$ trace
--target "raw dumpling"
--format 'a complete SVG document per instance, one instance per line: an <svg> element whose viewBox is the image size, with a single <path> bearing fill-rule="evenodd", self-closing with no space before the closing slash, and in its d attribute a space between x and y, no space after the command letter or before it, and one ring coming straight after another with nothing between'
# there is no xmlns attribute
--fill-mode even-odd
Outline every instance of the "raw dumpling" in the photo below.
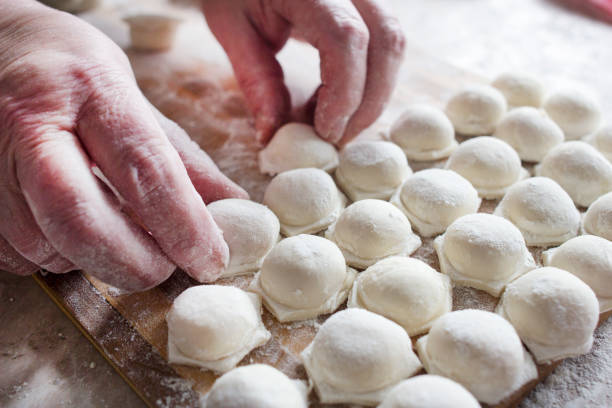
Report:
<svg viewBox="0 0 612 408"><path fill-rule="evenodd" d="M546 99L544 103L544 108L548 114L560 127L564 132L566 140L576 140L593 132L598 128L601 118L601 109L597 100L589 93L581 89L574 87L565 87L553 91Z"/></svg>
<svg viewBox="0 0 612 408"><path fill-rule="evenodd" d="M593 202L589 207L584 216L582 228L584 233L599 236L608 240L612 240L612 191L602 196Z"/></svg>
<svg viewBox="0 0 612 408"><path fill-rule="evenodd" d="M341 303L345 301L357 272L347 267L342 253L334 243L322 237L302 234L281 240L266 257L260 270L249 289L260 294L266 307L279 321L283 322L308 319L335 311Z"/></svg>
<svg viewBox="0 0 612 408"><path fill-rule="evenodd" d="M463 177L454 171L434 168L420 171L410 176L391 198L391 202L404 212L416 230L424 237L430 237L444 232L449 225L456 219L464 215L477 212L481 202L477 190Z"/></svg>
<svg viewBox="0 0 612 408"><path fill-rule="evenodd" d="M171 363L183 364L197 366L223 373L235 367L237 363L253 349L266 343L272 337L261 321L261 301L258 295L246 292L231 286L202 285L189 288L181 293L175 300L166 317L168 325L168 358Z"/></svg>
<svg viewBox="0 0 612 408"><path fill-rule="evenodd" d="M176 31L181 19L170 15L154 14L135 14L124 17L123 20L129 25L130 31L131 47L134 49L148 51L163 51L172 47L175 37Z"/></svg>
<svg viewBox="0 0 612 408"><path fill-rule="evenodd" d="M468 136L472 136L489 135L493 133L497 125L506 111L507 105L505 98L498 90L490 86L482 85L473 85L464 88L452 95L446 106L446 114L451 121L457 133Z"/></svg>
<svg viewBox="0 0 612 408"><path fill-rule="evenodd" d="M412 173L405 155L399 147L392 143L383 141L364 141L362 142L354 142L348 145L340 152L338 168L336 169L335 176L339 186L353 201L369 198L388 200L397 187Z"/></svg>
<svg viewBox="0 0 612 408"><path fill-rule="evenodd" d="M548 151L564 141L564 133L555 122L549 118L547 114L543 111L532 107L521 107L508 112L497 126L494 136L506 142L515 149L521 159L525 161L533 162L537 162L541 161Z"/></svg>
<svg viewBox="0 0 612 408"><path fill-rule="evenodd" d="M280 371L271 366L263 364L253 364L246 366L241 366L230 371L218 378L205 398L201 408L308 408L306 386L302 381L292 380Z"/></svg>
<svg viewBox="0 0 612 408"><path fill-rule="evenodd" d="M537 175L552 178L571 196L576 205L587 207L600 196L612 190L612 164L592 146L582 141L571 141L562 144L552 149L535 169Z"/></svg>
<svg viewBox="0 0 612 408"><path fill-rule="evenodd" d="M588 285L567 271L552 267L544 267L529 272L507 285L496 311L512 323L522 340L532 353L538 363L547 363L552 361L587 353L591 348L593 341L593 334L598 322L599 312L599 305L595 294Z"/></svg>
<svg viewBox="0 0 612 408"><path fill-rule="evenodd" d="M290 170L300 168L318 168L330 172L334 170L338 163L338 155L334 146L319 137L312 126L300 123L288 123L279 129L266 147L260 151L258 155L260 173L273 175Z"/></svg>
<svg viewBox="0 0 612 408"><path fill-rule="evenodd" d="M427 331L434 320L443 314L451 311L452 305L452 290L449 277L439 273L425 263L415 258L403 257L390 257L377 262L358 275L352 288L347 307L357 307L364 308L388 318L402 326L410 336L421 334Z"/></svg>
<svg viewBox="0 0 612 408"><path fill-rule="evenodd" d="M280 174L273 178L265 191L263 201L276 215L279 219L281 232L286 236L290 236L305 233L316 233L325 229L336 220L346 203L346 199L338 189L330 175L323 170L311 168L291 170Z"/></svg>
<svg viewBox="0 0 612 408"><path fill-rule="evenodd" d="M534 177L522 181L510 187L506 194L497 207L494 213L511 221L521 232L528 246L541 246L545 247L561 244L579 233L580 225L580 214L569 195L552 179L545 177Z"/></svg>
<svg viewBox="0 0 612 408"><path fill-rule="evenodd" d="M537 370L532 358L522 345L516 331L508 321L493 313L474 309L467 309L446 314L435 321L428 335L421 337L417 343L418 353L428 373L447 377L459 383L469 390L479 401L493 405L497 404L519 389L526 383L537 378Z"/></svg>
<svg viewBox="0 0 612 408"><path fill-rule="evenodd" d="M257 271L260 267L265 257L278 240L280 227L278 219L267 207L252 201L239 199L225 199L210 203L207 207L217 225L223 232L223 236L229 247L230 255L229 265L221 275L223 277L249 273Z"/></svg>
<svg viewBox="0 0 612 408"><path fill-rule="evenodd" d="M529 176L527 171L521 167L521 160L512 147L502 140L487 136L482 136L465 141L452 153L446 164L446 168L456 172L470 181L481 197L488 199L500 198L511 185Z"/></svg>
<svg viewBox="0 0 612 408"><path fill-rule="evenodd" d="M370 199L355 202L346 208L335 223L330 226L326 233L326 237L336 243L343 253L348 264L353 267L363 269L386 257L393 255L402 255L407 256L414 252L421 244L420 238L413 233L410 222L400 210L389 202Z"/></svg>
<svg viewBox="0 0 612 408"><path fill-rule="evenodd" d="M457 147L453 125L444 113L440 110L436 108L424 105L418 105L408 108L395 122L391 128L389 137L391 141L401 147L408 159L417 161L436 160L448 157L453 150Z"/></svg>
<svg viewBox="0 0 612 408"><path fill-rule="evenodd" d="M597 131L593 134L588 136L586 140L590 143L610 161L612 161L612 123L602 127Z"/></svg>
<svg viewBox="0 0 612 408"><path fill-rule="evenodd" d="M509 221L501 217L484 213L465 215L452 223L444 234L434 239L434 247L438 255L441 271L449 276L453 282L462 285L474 287L485 291L498 297L506 284L531 269L535 268L535 262L527 248L521 232Z"/></svg>
<svg viewBox="0 0 612 408"><path fill-rule="evenodd" d="M435 375L420 375L401 382L390 391L378 408L480 408L480 405L471 393L458 383L447 378Z"/></svg>
<svg viewBox="0 0 612 408"><path fill-rule="evenodd" d="M569 240L559 247L543 252L543 262L545 266L550 266L565 270L575 275L591 287L597 296L599 303L599 312L603 313L612 309L612 243L606 239L591 235L584 235Z"/></svg>
<svg viewBox="0 0 612 408"><path fill-rule="evenodd" d="M541 107L544 97L544 86L538 79L528 74L513 72L509 72L499 75L491 84L502 93L511 107L529 106L536 107Z"/></svg>
<svg viewBox="0 0 612 408"><path fill-rule="evenodd" d="M421 369L421 364L413 351L410 338L401 326L381 316L362 309L351 308L332 315L320 328L311 344L302 352L301 356L308 375L322 403L350 403L371 406L377 405L384 398L388 391L400 381L413 375Z"/></svg>

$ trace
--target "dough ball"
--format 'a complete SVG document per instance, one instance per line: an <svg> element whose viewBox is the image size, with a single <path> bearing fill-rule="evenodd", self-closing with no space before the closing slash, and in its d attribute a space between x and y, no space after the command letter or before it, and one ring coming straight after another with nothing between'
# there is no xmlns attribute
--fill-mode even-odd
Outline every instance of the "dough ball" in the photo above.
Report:
<svg viewBox="0 0 612 408"><path fill-rule="evenodd" d="M535 267L534 261L526 246L520 231L509 221L501 217L484 213L477 213L464 216L458 219L450 225L446 232L435 240L434 245L438 255L442 272L448 275L454 282L486 291L494 296L498 296L507 282Z"/></svg>
<svg viewBox="0 0 612 408"><path fill-rule="evenodd" d="M545 112L535 108L529 107L521 107L508 112L497 126L494 136L506 142L515 149L521 159L525 161L536 162L541 161L548 151L563 142L564 138L563 132L555 122L549 118Z"/></svg>
<svg viewBox="0 0 612 408"><path fill-rule="evenodd" d="M593 333L598 322L599 308L596 296L589 286L569 272L553 267L543 267L530 272L508 284L497 310L513 324L522 340L530 350L538 363L542 363L583 354L590 350L593 340Z"/></svg>
<svg viewBox="0 0 612 408"><path fill-rule="evenodd" d="M474 309L467 309L446 314L435 321L428 335L421 338L417 343L419 354L428 373L447 377L463 385L480 401L488 404L495 405L518 389L527 382L537 377L537 371L532 359L524 349L518 334L508 321L493 313Z"/></svg>
<svg viewBox="0 0 612 408"><path fill-rule="evenodd" d="M417 259L406 257L389 257L378 262L368 268L358 276L354 284L348 304L349 307L361 307L388 318L405 328L409 335L413 336L427 331L434 320L443 314L451 311L452 305L452 298L450 281L448 277L439 273L425 263Z"/></svg>
<svg viewBox="0 0 612 408"><path fill-rule="evenodd" d="M451 121L457 133L468 136L473 136L488 135L492 134L507 109L507 104L503 95L496 89L490 86L478 85L473 85L464 88L453 94L447 104L446 109L446 114Z"/></svg>
<svg viewBox="0 0 612 408"><path fill-rule="evenodd" d="M181 19L167 15L155 14L133 14L122 19L129 25L131 42L131 47L134 49L148 51L163 51L172 47L177 29Z"/></svg>
<svg viewBox="0 0 612 408"><path fill-rule="evenodd" d="M542 105L544 97L544 86L538 79L531 75L523 73L510 72L500 74L491 84L502 93L510 106L515 107L527 106L538 107Z"/></svg>
<svg viewBox="0 0 612 408"><path fill-rule="evenodd" d="M601 153L610 161L612 162L612 123L602 127L597 131L593 134L588 136L586 140L590 143Z"/></svg>
<svg viewBox="0 0 612 408"><path fill-rule="evenodd" d="M399 147L392 143L383 141L364 141L349 143L340 153L338 167L335 174L337 182L344 192L354 201L367 198L389 199L394 190L412 173L405 155Z"/></svg>
<svg viewBox="0 0 612 408"><path fill-rule="evenodd" d="M601 118L601 109L597 100L587 91L574 87L566 87L555 90L548 95L544 103L544 108L548 114L560 127L564 131L566 140L575 140L594 132L599 126Z"/></svg>
<svg viewBox="0 0 612 408"><path fill-rule="evenodd" d="M579 278L588 285L595 293L598 299L600 307L599 313L602 313L612 309L612 242L597 236L589 235L584 235L573 238L557 248L551 249L543 253L543 261L544 265L566 270Z"/></svg>
<svg viewBox="0 0 612 408"><path fill-rule="evenodd" d="M280 371L268 365L262 364L253 364L236 368L217 379L207 396L202 408L307 408L306 387L300 382L289 378Z"/></svg>
<svg viewBox="0 0 612 408"><path fill-rule="evenodd" d="M445 377L434 375L420 375L403 381L393 388L385 398L378 408L480 408L480 405L471 393L458 383Z"/></svg>
<svg viewBox="0 0 612 408"><path fill-rule="evenodd" d="M392 126L390 132L390 140L401 147L408 159L415 160L435 160L447 157L457 146L454 129L452 124L446 115L440 110L431 106L421 105L417 105L409 108L398 118Z"/></svg>
<svg viewBox="0 0 612 408"><path fill-rule="evenodd" d="M263 201L278 217L281 225L281 232L287 236L296 235L302 233L315 233L322 230L335 221L345 204L345 199L339 191L330 175L323 170L311 168L291 170L280 174L273 178L265 191Z"/></svg>
<svg viewBox="0 0 612 408"><path fill-rule="evenodd" d="M416 230L424 237L429 237L444 232L449 225L456 219L464 215L477 212L481 201L475 188L463 177L454 171L434 168L420 171L410 176L392 198L391 202L403 211L409 219Z"/></svg>
<svg viewBox="0 0 612 408"><path fill-rule="evenodd" d="M521 166L521 161L518 155L511 146L502 140L487 136L482 136L465 141L452 153L447 162L446 168L454 171L467 179L477 190L481 197L489 199L500 198L510 186L528 175L526 171Z"/></svg>
<svg viewBox="0 0 612 408"><path fill-rule="evenodd" d="M334 170L338 163L338 155L334 146L319 137L312 126L300 123L288 123L278 130L265 148L260 151L258 156L260 172L272 175L294 169L301 168L318 168L330 172Z"/></svg>
<svg viewBox="0 0 612 408"><path fill-rule="evenodd" d="M247 273L256 271L261 266L263 259L277 242L279 237L280 226L277 217L266 207L253 201L238 199L225 199L210 203L207 208L217 225L223 232L224 239L229 246L230 256L230 261L228 266L221 276L229 276Z"/></svg>
<svg viewBox="0 0 612 408"><path fill-rule="evenodd" d="M350 308L332 315L320 328L313 341L302 354L304 365L322 403L349 403L375 405L381 401L386 391L400 381L415 374L422 366L412 350L412 345L409 337L402 327L383 317L362 309Z"/></svg>
<svg viewBox="0 0 612 408"><path fill-rule="evenodd" d="M585 214L583 221L583 229L585 233L602 237L608 240L612 240L612 191L602 196L591 204Z"/></svg>
<svg viewBox="0 0 612 408"><path fill-rule="evenodd" d="M393 255L408 255L415 251L421 244L421 239L412 232L410 221L398 208L388 202L371 199L354 202L342 212L336 223L331 225L325 236L336 243L342 251L349 265L358 268L366 268L382 258Z"/></svg>
<svg viewBox="0 0 612 408"><path fill-rule="evenodd" d="M600 196L612 190L612 166L603 155L590 145L581 141L570 141L555 147L545 156L540 165L536 167L536 175L548 177L556 181L572 198L576 205L587 207Z"/></svg>
<svg viewBox="0 0 612 408"><path fill-rule="evenodd" d="M501 216L509 220L518 227L529 246L550 246L560 244L577 235L580 227L580 214L569 195L552 179L545 177L534 177L522 181L511 186L495 211L495 215Z"/></svg>

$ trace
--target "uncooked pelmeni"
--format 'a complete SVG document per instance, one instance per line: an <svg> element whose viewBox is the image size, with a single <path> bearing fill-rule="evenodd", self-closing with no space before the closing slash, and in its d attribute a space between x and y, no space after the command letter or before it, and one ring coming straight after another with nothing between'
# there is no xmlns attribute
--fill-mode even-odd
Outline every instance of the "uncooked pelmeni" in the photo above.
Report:
<svg viewBox="0 0 612 408"><path fill-rule="evenodd" d="M330 175L323 170L312 168L290 170L280 174L273 178L264 193L263 203L271 209L279 219L281 233L286 236L290 236L305 233L316 233L323 230L336 220L346 203L346 197L339 191Z"/></svg>
<svg viewBox="0 0 612 408"><path fill-rule="evenodd" d="M421 240L412 230L410 222L406 216L396 207L388 202L372 199L366 199L351 204L343 211L337 221L330 226L326 233L326 237L336 243L344 255L348 264L353 267L363 269L386 257L393 255L400 255L407 256L414 252L421 244Z"/></svg>
<svg viewBox="0 0 612 408"><path fill-rule="evenodd" d="M330 172L334 170L338 163L338 155L334 146L319 137L312 126L300 123L288 123L278 130L265 148L260 151L258 155L260 173L274 175L286 171L299 168L318 168Z"/></svg>
<svg viewBox="0 0 612 408"><path fill-rule="evenodd" d="M408 159L419 161L436 160L448 157L453 150L457 147L453 125L445 114L440 110L431 106L421 105L417 105L408 108L393 124L390 130L389 135L390 140L402 148Z"/></svg>
<svg viewBox="0 0 612 408"><path fill-rule="evenodd" d="M527 248L521 232L509 221L501 217L484 213L465 215L452 223L444 234L434 239L434 246L440 263L441 271L449 276L453 282L483 290L498 297L506 284L531 269L535 268L535 262Z"/></svg>
<svg viewBox="0 0 612 408"><path fill-rule="evenodd" d="M457 133L468 136L473 136L488 135L492 134L507 109L507 104L505 99L501 92L491 86L481 85L473 85L464 88L453 94L447 103L445 111L447 116L451 121Z"/></svg>
<svg viewBox="0 0 612 408"><path fill-rule="evenodd" d="M507 143L497 138L486 136L481 136L463 142L451 155L446 164L446 168L455 171L468 180L476 189L481 197L489 199L501 198L511 185L528 176L527 171L521 167L521 161L515 150Z"/></svg>
<svg viewBox="0 0 612 408"><path fill-rule="evenodd" d="M593 132L599 127L601 118L601 109L597 100L588 92L582 89L575 87L566 87L555 90L548 95L544 103L544 108L548 114L561 128L564 132L566 140L574 140L579 139Z"/></svg>
<svg viewBox="0 0 612 408"><path fill-rule="evenodd" d="M339 163L335 173L336 180L340 188L354 201L369 198L388 200L395 190L412 172L409 166L405 155L399 147L392 143L384 141L364 141L350 143L340 152Z"/></svg>
<svg viewBox="0 0 612 408"><path fill-rule="evenodd" d="M599 236L612 241L612 191L600 197L591 204L585 214L582 223L582 229L584 233Z"/></svg>
<svg viewBox="0 0 612 408"><path fill-rule="evenodd" d="M263 364L253 364L251 365L238 367L226 373L217 379L201 404L202 408L308 408L307 388L303 381L292 380L280 371L271 366Z"/></svg>
<svg viewBox="0 0 612 408"><path fill-rule="evenodd" d="M509 111L497 126L494 136L506 142L515 149L521 159L525 161L534 162L539 162L546 154L552 148L563 142L564 138L563 132L560 128L544 111L530 107L522 107Z"/></svg>
<svg viewBox="0 0 612 408"><path fill-rule="evenodd" d="M228 245L230 253L230 260L228 266L221 275L223 277L251 273L259 269L265 257L279 239L280 224L274 213L266 207L252 201L240 199L225 199L210 203L207 207L217 225L223 232L223 236Z"/></svg>
<svg viewBox="0 0 612 408"><path fill-rule="evenodd" d="M480 405L473 395L464 387L460 384L450 379L441 376L428 374L416 376L401 382L390 391L378 408L480 408Z"/></svg>
<svg viewBox="0 0 612 408"><path fill-rule="evenodd" d="M590 145L581 141L570 141L557 146L547 153L540 164L535 169L536 175L550 178L556 181L572 198L576 205L587 207L600 196L612 190L612 165L603 155Z"/></svg>
<svg viewBox="0 0 612 408"><path fill-rule="evenodd" d="M129 26L130 31L131 47L138 50L151 51L164 51L172 47L176 34L176 30L183 19L165 14L134 14L122 18Z"/></svg>
<svg viewBox="0 0 612 408"><path fill-rule="evenodd" d="M183 364L197 366L223 373L235 367L237 363L253 349L266 343L272 337L261 321L261 301L258 295L245 292L235 287L214 285L201 285L192 287L182 292L175 300L166 317L168 325L168 358L171 363Z"/></svg>
<svg viewBox="0 0 612 408"><path fill-rule="evenodd" d="M391 202L403 211L409 219L415 230L425 237L430 237L442 233L456 219L464 215L477 212L481 201L475 188L463 177L454 171L434 168L420 171L410 176L391 198Z"/></svg>
<svg viewBox="0 0 612 408"><path fill-rule="evenodd" d="M612 162L612 123L602 127L591 135L584 139L591 144L599 151L610 161Z"/></svg>
<svg viewBox="0 0 612 408"><path fill-rule="evenodd" d="M321 403L349 403L373 406L381 402L390 389L402 380L413 375L421 369L421 364L412 349L410 338L401 326L381 316L362 309L352 308L333 314L320 328L314 339L302 353L301 356L309 378L315 389Z"/></svg>
<svg viewBox="0 0 612 408"><path fill-rule="evenodd" d="M543 252L543 262L545 266L551 266L565 270L575 275L591 287L598 299L600 313L612 310L612 242L600 237L592 235L583 235L569 240L559 247Z"/></svg>
<svg viewBox="0 0 612 408"><path fill-rule="evenodd" d="M538 363L545 363L586 353L591 349L594 331L598 322L599 308L597 297L587 284L567 271L552 267L543 267L529 272L507 285L496 311L512 323L519 335Z"/></svg>
<svg viewBox="0 0 612 408"><path fill-rule="evenodd" d="M265 306L279 321L283 322L308 319L335 311L341 303L345 301L357 272L347 267L342 253L334 243L324 238L312 235L302 234L281 240L266 257L260 271L251 284L249 289L261 295Z"/></svg>
<svg viewBox="0 0 612 408"><path fill-rule="evenodd" d="M511 221L521 232L528 246L552 246L561 244L579 233L581 217L570 196L552 179L545 177L534 177L522 181L510 187L504 197L498 205L494 213Z"/></svg>
<svg viewBox="0 0 612 408"><path fill-rule="evenodd" d="M493 405L497 404L527 383L537 377L537 371L534 361L522 345L516 331L508 321L493 313L474 309L467 309L446 314L435 321L428 335L421 337L417 343L418 354L428 373L447 377L463 385L481 402Z"/></svg>
<svg viewBox="0 0 612 408"><path fill-rule="evenodd" d="M364 308L393 320L404 328L410 336L421 334L427 331L434 320L443 314L452 311L452 290L449 277L439 273L425 263L415 258L403 257L390 257L377 262L358 275L352 288L347 307L357 307Z"/></svg>
<svg viewBox="0 0 612 408"><path fill-rule="evenodd" d="M519 107L523 106L540 107L544 99L544 85L535 77L527 73L509 72L501 74L493 80L492 85L502 93L511 107Z"/></svg>

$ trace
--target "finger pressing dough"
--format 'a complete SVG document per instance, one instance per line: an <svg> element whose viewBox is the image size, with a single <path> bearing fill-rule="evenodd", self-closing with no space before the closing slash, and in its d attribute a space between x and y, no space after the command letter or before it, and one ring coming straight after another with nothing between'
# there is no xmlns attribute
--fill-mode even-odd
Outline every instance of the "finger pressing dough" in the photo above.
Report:
<svg viewBox="0 0 612 408"><path fill-rule="evenodd" d="M525 73L511 72L503 73L493 80L492 85L503 94L508 104L512 107L530 106L535 107L541 107L544 97L544 86L538 79L531 75Z"/></svg>
<svg viewBox="0 0 612 408"><path fill-rule="evenodd" d="M421 369L421 364L412 349L410 338L401 326L381 316L362 309L350 308L332 315L320 328L311 344L302 352L301 356L308 375L322 403L350 403L371 406L378 405L390 389L400 381L413 375Z"/></svg>
<svg viewBox="0 0 612 408"><path fill-rule="evenodd" d="M549 150L563 142L564 138L563 130L543 111L532 107L522 107L509 111L497 126L494 136L506 142L515 149L521 159L525 161L534 162L540 162Z"/></svg>
<svg viewBox="0 0 612 408"><path fill-rule="evenodd" d="M552 267L543 267L529 272L507 285L496 311L510 321L538 363L545 363L586 353L590 350L593 342L593 334L598 321L599 305L595 294L588 285L567 271Z"/></svg>
<svg viewBox="0 0 612 408"><path fill-rule="evenodd" d="M417 343L418 353L428 373L447 377L459 383L469 390L479 401L492 405L497 404L527 383L537 377L537 370L532 358L522 345L516 331L508 321L493 313L474 309L466 309L445 314L434 322L429 334L420 338Z"/></svg>
<svg viewBox="0 0 612 408"><path fill-rule="evenodd" d="M502 140L487 136L482 136L465 141L452 153L446 164L446 168L454 171L467 179L476 189L481 197L488 199L500 198L511 185L527 177L528 173L521 165L521 161L518 155L511 146Z"/></svg>
<svg viewBox="0 0 612 408"><path fill-rule="evenodd" d="M612 190L612 165L605 157L589 144L581 141L570 141L557 146L548 152L540 164L535 169L536 175L550 178L556 181L572 198L576 205L587 207L600 196Z"/></svg>
<svg viewBox="0 0 612 408"><path fill-rule="evenodd" d="M280 229L283 235L290 236L305 233L316 233L323 230L336 220L346 203L346 199L338 189L330 175L323 170L311 168L291 170L280 174L273 178L265 191L263 201L276 215L280 222Z"/></svg>
<svg viewBox="0 0 612 408"><path fill-rule="evenodd" d="M600 197L591 204L584 215L582 229L584 233L599 236L612 241L612 191Z"/></svg>
<svg viewBox="0 0 612 408"><path fill-rule="evenodd" d="M496 89L490 86L482 85L473 85L464 88L453 94L447 103L445 111L447 116L451 121L457 133L468 136L473 136L488 135L492 134L507 109L507 104L503 95Z"/></svg>
<svg viewBox="0 0 612 408"><path fill-rule="evenodd" d="M552 91L546 98L544 104L544 108L548 114L560 127L564 132L566 140L576 140L593 132L598 128L601 118L601 109L598 102L589 92L575 87L565 87Z"/></svg>
<svg viewBox="0 0 612 408"><path fill-rule="evenodd" d="M347 268L343 254L334 243L324 238L312 235L302 234L281 240L266 257L260 270L249 288L263 297L264 304L273 315L281 322L309 319L319 315L334 312L346 299L356 274L354 270Z"/></svg>
<svg viewBox="0 0 612 408"><path fill-rule="evenodd" d="M250 273L259 269L265 257L279 239L280 226L278 219L271 210L264 206L252 201L240 199L224 199L208 204L207 208L217 225L223 232L224 239L228 245L230 253L230 260L228 266L220 276L224 277Z"/></svg>
<svg viewBox="0 0 612 408"><path fill-rule="evenodd" d="M336 169L335 176L339 186L354 202L366 198L389 199L394 190L412 173L405 155L399 147L392 143L383 141L365 141L349 143L340 153L338 168Z"/></svg>
<svg viewBox="0 0 612 408"><path fill-rule="evenodd" d="M395 121L390 130L389 136L391 141L398 145L404 152L408 159L420 161L435 160L447 157L457 146L454 129L452 124L446 115L440 110L431 106L421 105L417 105L409 108Z"/></svg>
<svg viewBox="0 0 612 408"><path fill-rule="evenodd" d="M579 233L580 223L580 214L569 195L552 179L545 177L534 177L522 181L511 186L497 207L494 213L511 221L521 232L528 246L541 246L545 247L561 244Z"/></svg>
<svg viewBox="0 0 612 408"><path fill-rule="evenodd" d="M480 405L473 395L464 387L460 384L450 379L441 376L428 374L416 376L401 382L390 391L378 408L480 408Z"/></svg>
<svg viewBox="0 0 612 408"><path fill-rule="evenodd" d="M371 199L354 202L344 210L338 219L326 232L326 237L336 243L343 253L348 264L353 267L363 269L386 257L393 255L411 255L421 244L421 239L413 233L410 222L400 210L389 202Z"/></svg>
<svg viewBox="0 0 612 408"><path fill-rule="evenodd" d="M498 297L506 284L531 269L535 268L535 262L527 248L521 232L509 221L501 217L484 213L465 215L452 223L444 234L434 239L434 246L439 259L441 271L449 276L453 282L462 285L474 287L485 291Z"/></svg>
<svg viewBox="0 0 612 408"><path fill-rule="evenodd" d="M584 139L592 145L610 161L612 162L612 123L602 127L594 133L586 138Z"/></svg>
<svg viewBox="0 0 612 408"><path fill-rule="evenodd" d="M403 257L390 257L377 262L358 275L352 288L347 307L357 307L364 308L388 318L402 326L410 336L421 334L430 329L432 321L443 314L451 311L452 305L452 290L449 277L442 275L425 263L415 258Z"/></svg>
<svg viewBox="0 0 612 408"><path fill-rule="evenodd" d="M300 168L318 168L330 172L334 170L338 163L338 155L334 146L319 137L312 126L300 123L288 123L278 130L265 148L260 151L258 155L260 173L273 175L290 170Z"/></svg>
<svg viewBox="0 0 612 408"><path fill-rule="evenodd" d="M430 237L443 233L454 220L464 215L477 212L481 202L478 193L468 180L452 170L437 169L433 168L420 171L410 176L391 198L391 202L404 212L416 230L424 237Z"/></svg>
<svg viewBox="0 0 612 408"><path fill-rule="evenodd" d="M208 285L201 285L188 288L176 298L166 317L168 325L168 362L202 367L221 373L231 370L250 351L266 343L271 336L264 326L261 319L261 302L259 296L230 286Z"/></svg>

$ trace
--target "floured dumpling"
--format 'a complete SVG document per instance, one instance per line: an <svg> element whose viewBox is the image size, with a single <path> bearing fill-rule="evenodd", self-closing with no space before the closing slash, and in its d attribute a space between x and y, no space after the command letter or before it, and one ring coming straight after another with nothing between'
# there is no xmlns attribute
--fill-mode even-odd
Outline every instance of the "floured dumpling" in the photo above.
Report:
<svg viewBox="0 0 612 408"><path fill-rule="evenodd" d="M603 155L590 145L581 141L570 141L555 147L545 156L540 165L536 166L536 175L550 178L556 181L572 198L576 205L587 207L600 196L612 190L612 165Z"/></svg>
<svg viewBox="0 0 612 408"><path fill-rule="evenodd" d="M364 308L388 318L402 326L410 336L421 334L427 331L434 320L443 314L452 311L452 290L449 277L441 274L427 264L415 258L403 257L390 257L377 262L358 275L352 288L347 307L357 307Z"/></svg>
<svg viewBox="0 0 612 408"><path fill-rule="evenodd" d="M544 97L544 86L538 79L531 75L524 73L512 72L508 72L500 75L492 81L492 85L502 93L510 106L515 107L527 106L538 107L542 105Z"/></svg>
<svg viewBox="0 0 612 408"><path fill-rule="evenodd" d="M567 271L552 267L543 267L529 272L507 285L496 311L510 321L538 363L543 363L584 354L590 350L593 342L593 334L598 322L599 306L595 293L581 280Z"/></svg>
<svg viewBox="0 0 612 408"><path fill-rule="evenodd" d="M440 263L441 271L449 276L453 282L462 285L474 287L485 291L498 297L506 284L531 269L535 268L535 262L527 248L521 232L510 222L504 218L489 214L478 213L464 216L452 223L444 234L435 239L434 244Z"/></svg>
<svg viewBox="0 0 612 408"><path fill-rule="evenodd" d="M600 197L591 204L584 215L582 226L584 233L595 235L612 241L612 191Z"/></svg>
<svg viewBox="0 0 612 408"><path fill-rule="evenodd" d="M481 202L478 193L468 180L452 170L437 169L433 168L420 171L410 176L391 198L391 202L403 211L411 222L415 230L425 237L430 237L444 232L449 225L456 219L464 215L477 212Z"/></svg>
<svg viewBox="0 0 612 408"><path fill-rule="evenodd" d="M508 321L493 313L474 309L467 309L446 314L435 321L428 335L421 337L417 343L418 353L428 373L447 377L463 385L481 402L493 405L497 404L519 389L526 383L537 378L537 370L532 358L524 348L516 331Z"/></svg>
<svg viewBox="0 0 612 408"><path fill-rule="evenodd" d="M511 185L527 177L527 171L521 167L521 161L518 155L510 145L499 139L487 136L482 136L465 141L452 153L446 164L446 168L454 171L467 179L476 189L481 197L488 199L500 198Z"/></svg>
<svg viewBox="0 0 612 408"><path fill-rule="evenodd" d="M545 177L534 177L522 181L510 187L506 194L497 207L494 213L511 221L521 232L528 246L541 246L545 247L561 244L579 233L580 223L580 214L569 195L552 179Z"/></svg>
<svg viewBox="0 0 612 408"><path fill-rule="evenodd" d="M316 233L325 229L336 220L346 203L346 199L336 186L331 176L321 169L305 168L291 170L280 174L272 179L264 194L263 203L271 209L279 219L281 232L286 236L290 236L305 233Z"/></svg>
<svg viewBox="0 0 612 408"><path fill-rule="evenodd" d="M503 95L496 89L490 86L482 85L473 85L464 88L453 94L447 103L445 111L447 116L451 121L457 133L468 136L475 136L488 135L492 134L507 109L507 104Z"/></svg>
<svg viewBox="0 0 612 408"><path fill-rule="evenodd" d="M346 299L356 274L354 270L347 268L343 254L334 243L324 238L312 235L301 234L281 240L266 257L260 271L251 284L250 290L260 294L267 309L281 322L309 319L322 314L333 313Z"/></svg>
<svg viewBox="0 0 612 408"><path fill-rule="evenodd" d="M612 161L612 123L602 127L593 134L588 136L585 140L591 144L610 161Z"/></svg>
<svg viewBox="0 0 612 408"><path fill-rule="evenodd" d="M408 159L420 161L435 160L441 159L449 156L452 151L457 147L453 125L445 114L440 110L431 106L421 105L417 105L409 108L395 121L390 130L390 140L401 147Z"/></svg>
<svg viewBox="0 0 612 408"><path fill-rule="evenodd" d="M314 339L301 355L302 359L310 380L313 384L321 403L348 403L374 406L381 402L390 389L402 380L413 375L421 369L421 364L412 349L410 338L401 326L381 316L362 309L350 308L332 315L320 328Z"/></svg>
<svg viewBox="0 0 612 408"><path fill-rule="evenodd" d="M399 147L392 143L383 141L362 141L348 144L340 153L338 167L335 173L336 180L340 188L354 201L369 198L374 198L387 200L398 186L412 173L405 155Z"/></svg>
<svg viewBox="0 0 612 408"><path fill-rule="evenodd" d="M201 285L188 288L177 297L166 317L168 328L168 361L173 363L197 366L223 373L230 370L252 350L266 343L272 337L261 321L261 302L259 296L231 286Z"/></svg>
<svg viewBox="0 0 612 408"><path fill-rule="evenodd" d="M378 408L480 408L480 404L468 390L460 384L450 379L436 375L419 375L401 382L390 391Z"/></svg>
<svg viewBox="0 0 612 408"><path fill-rule="evenodd" d="M335 147L318 136L312 126L300 123L288 123L278 130L265 148L260 151L258 155L260 173L273 175L297 168L318 168L330 172L334 170L338 163L338 155Z"/></svg>
<svg viewBox="0 0 612 408"><path fill-rule="evenodd" d="M404 214L396 207L390 203L380 200L368 199L355 202L346 208L335 223L330 226L326 233L326 237L336 243L343 253L348 264L353 267L363 269L386 257L393 255L411 255L421 244L421 239L413 233L410 222Z"/></svg>
<svg viewBox="0 0 612 408"><path fill-rule="evenodd" d="M564 87L551 92L546 98L544 104L544 108L548 114L561 128L564 132L566 140L576 140L593 132L598 128L601 118L601 109L597 100L588 92L582 89L575 87Z"/></svg>

